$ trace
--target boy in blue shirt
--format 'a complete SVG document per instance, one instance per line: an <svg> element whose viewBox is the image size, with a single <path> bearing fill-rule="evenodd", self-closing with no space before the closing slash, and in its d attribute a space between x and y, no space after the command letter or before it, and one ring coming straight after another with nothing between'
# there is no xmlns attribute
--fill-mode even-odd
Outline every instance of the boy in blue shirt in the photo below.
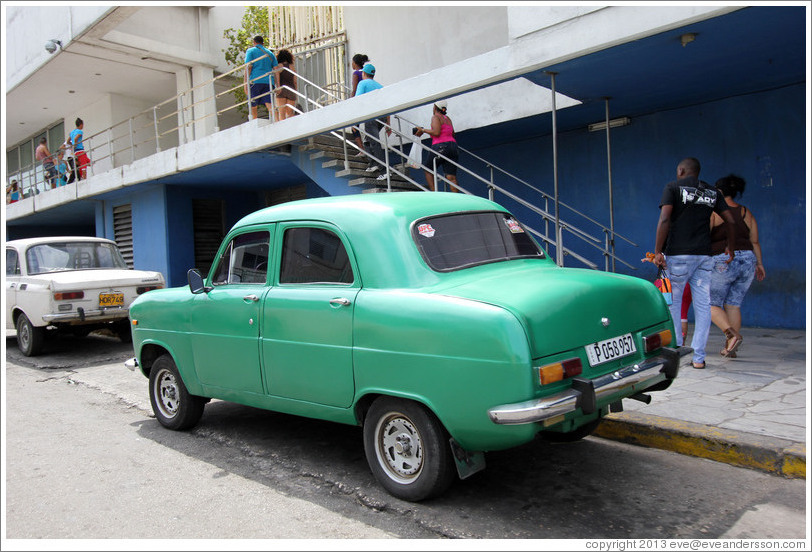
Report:
<svg viewBox="0 0 812 552"><path fill-rule="evenodd" d="M275 88L271 72L278 62L274 54L264 47L264 38L258 35L253 38L254 46L247 50L244 63L248 64L245 68L245 85L246 93L250 100L252 119L257 119L257 110L260 103L264 103L272 120L276 120L270 91Z"/></svg>
<svg viewBox="0 0 812 552"><path fill-rule="evenodd" d="M383 124L374 119L364 122L364 131L368 136L368 140L366 144L366 149L370 154L369 164L365 172L372 173L387 169L382 162L385 158L383 147L378 139ZM373 64L367 62L362 69L362 80L357 85L355 97L380 89L382 85L374 80L376 70ZM386 172L379 175L375 180L386 180ZM387 126L390 121L388 115L385 120ZM387 135L391 135L391 129L387 127Z"/></svg>

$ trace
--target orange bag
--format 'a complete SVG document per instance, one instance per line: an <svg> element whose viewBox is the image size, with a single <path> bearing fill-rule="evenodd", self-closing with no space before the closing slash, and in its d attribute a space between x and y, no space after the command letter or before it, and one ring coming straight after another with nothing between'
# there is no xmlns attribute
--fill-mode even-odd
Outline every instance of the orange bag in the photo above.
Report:
<svg viewBox="0 0 812 552"><path fill-rule="evenodd" d="M655 285L663 295L663 296L669 306L672 304L672 289L670 279L668 276L667 271L663 268L659 266L658 274L658 278L654 282Z"/></svg>

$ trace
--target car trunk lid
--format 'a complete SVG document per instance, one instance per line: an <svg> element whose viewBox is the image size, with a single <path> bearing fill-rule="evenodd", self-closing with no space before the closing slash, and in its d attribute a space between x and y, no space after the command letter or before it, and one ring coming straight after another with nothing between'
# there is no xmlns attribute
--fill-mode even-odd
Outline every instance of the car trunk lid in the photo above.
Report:
<svg viewBox="0 0 812 552"><path fill-rule="evenodd" d="M533 358L540 358L637 331L659 324L668 319L668 311L658 290L647 281L634 277L583 269L562 268L533 264L524 266L518 265L515 270L494 272L483 277L474 277L459 285L443 290L443 294L499 305L513 312L526 328Z"/></svg>
<svg viewBox="0 0 812 552"><path fill-rule="evenodd" d="M111 269L98 269L94 270L85 270L54 272L32 276L29 278L50 281L53 291L67 291L79 288L104 289L111 289L117 287L129 287L143 285L147 286L161 284L162 280L159 273L147 271Z"/></svg>

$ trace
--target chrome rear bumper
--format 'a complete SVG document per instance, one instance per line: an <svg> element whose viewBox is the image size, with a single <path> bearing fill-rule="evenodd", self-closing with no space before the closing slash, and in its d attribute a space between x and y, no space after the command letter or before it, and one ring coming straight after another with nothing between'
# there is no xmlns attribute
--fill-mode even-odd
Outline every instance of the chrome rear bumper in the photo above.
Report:
<svg viewBox="0 0 812 552"><path fill-rule="evenodd" d="M678 372L680 358L692 352L691 347L680 347L676 349L663 349L659 355L634 365L623 367L609 374L592 379L573 378L571 389L546 397L523 402L503 405L489 409L488 414L492 422L503 425L512 425L539 422L573 412L579 408L586 414L594 412L598 404L605 402L605 398L620 392L627 391L627 396L641 392L662 382L669 382L675 378Z"/></svg>
<svg viewBox="0 0 812 552"><path fill-rule="evenodd" d="M96 310L85 310L81 312L72 312L53 314L47 314L42 316L43 320L48 323L59 322L70 322L77 321L79 322L92 321L100 319L109 319L126 318L130 310L126 307L114 307L112 308L104 308Z"/></svg>

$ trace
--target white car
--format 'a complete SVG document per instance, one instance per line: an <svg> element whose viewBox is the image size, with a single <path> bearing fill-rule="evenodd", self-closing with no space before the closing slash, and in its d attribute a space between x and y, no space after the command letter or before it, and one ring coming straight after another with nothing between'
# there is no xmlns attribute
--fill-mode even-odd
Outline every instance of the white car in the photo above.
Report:
<svg viewBox="0 0 812 552"><path fill-rule="evenodd" d="M42 352L47 332L55 330L67 330L82 337L95 329L108 327L125 342L131 339L128 316L130 304L140 295L151 290L165 287L165 279L160 272L129 269L114 241L100 238L65 236L14 240L6 243L6 329L16 329L19 349L25 356L33 356Z"/></svg>

